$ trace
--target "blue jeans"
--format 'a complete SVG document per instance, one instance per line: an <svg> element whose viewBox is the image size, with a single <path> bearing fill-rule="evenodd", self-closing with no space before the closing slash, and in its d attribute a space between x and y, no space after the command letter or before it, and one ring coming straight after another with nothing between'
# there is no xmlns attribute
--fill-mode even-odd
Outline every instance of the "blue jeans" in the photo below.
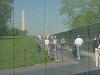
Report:
<svg viewBox="0 0 100 75"><path fill-rule="evenodd" d="M77 57L80 58L81 54L81 45L76 45L77 51Z"/></svg>

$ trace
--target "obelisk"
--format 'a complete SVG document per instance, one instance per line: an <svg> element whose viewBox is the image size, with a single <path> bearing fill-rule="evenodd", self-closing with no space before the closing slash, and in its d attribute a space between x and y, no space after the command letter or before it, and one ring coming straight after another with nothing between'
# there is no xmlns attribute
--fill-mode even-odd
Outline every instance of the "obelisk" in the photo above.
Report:
<svg viewBox="0 0 100 75"><path fill-rule="evenodd" d="M24 32L26 30L25 25L25 13L23 9L22 11L22 29L20 29Z"/></svg>

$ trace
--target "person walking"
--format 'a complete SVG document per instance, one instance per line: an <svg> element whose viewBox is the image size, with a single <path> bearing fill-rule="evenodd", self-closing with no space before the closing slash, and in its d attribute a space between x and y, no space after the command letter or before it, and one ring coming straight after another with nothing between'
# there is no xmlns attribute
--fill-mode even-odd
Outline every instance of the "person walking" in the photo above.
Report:
<svg viewBox="0 0 100 75"><path fill-rule="evenodd" d="M65 39L63 37L60 42L61 42L61 57L63 63L63 52L65 45Z"/></svg>
<svg viewBox="0 0 100 75"><path fill-rule="evenodd" d="M81 50L83 42L82 37L81 39L79 35L78 35L74 42L74 45L76 46L77 52L77 56L79 60L81 55Z"/></svg>

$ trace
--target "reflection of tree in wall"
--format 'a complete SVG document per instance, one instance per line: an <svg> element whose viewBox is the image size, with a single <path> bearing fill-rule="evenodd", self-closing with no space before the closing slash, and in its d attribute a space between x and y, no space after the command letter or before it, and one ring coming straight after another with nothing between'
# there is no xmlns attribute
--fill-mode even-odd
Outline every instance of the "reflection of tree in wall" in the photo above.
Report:
<svg viewBox="0 0 100 75"><path fill-rule="evenodd" d="M7 35L8 31L8 25L7 24L9 20L11 17L12 3L14 1L10 0L0 0L0 36Z"/></svg>
<svg viewBox="0 0 100 75"><path fill-rule="evenodd" d="M100 1L100 0L62 0L62 8L60 10L60 14L65 16L69 19L65 22L65 25L68 25L71 29L76 28L82 27L97 23L99 22L100 24L100 3L99 5Z"/></svg>
<svg viewBox="0 0 100 75"><path fill-rule="evenodd" d="M23 30L25 31L22 31L22 36L26 36L27 34L27 30Z"/></svg>
<svg viewBox="0 0 100 75"><path fill-rule="evenodd" d="M15 27L11 28L10 27L8 34L10 36L26 36L27 35L27 31L23 31L17 28L13 28Z"/></svg>
<svg viewBox="0 0 100 75"><path fill-rule="evenodd" d="M9 33L10 36L21 36L22 32L20 29L16 28L10 28Z"/></svg>

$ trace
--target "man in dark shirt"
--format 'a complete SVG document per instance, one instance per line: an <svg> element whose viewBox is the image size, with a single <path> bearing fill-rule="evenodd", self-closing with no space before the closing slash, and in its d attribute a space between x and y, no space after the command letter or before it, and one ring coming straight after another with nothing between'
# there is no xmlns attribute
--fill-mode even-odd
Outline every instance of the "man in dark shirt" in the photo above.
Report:
<svg viewBox="0 0 100 75"><path fill-rule="evenodd" d="M99 47L98 46L98 38L96 36L93 38L92 45L93 51L95 54L95 48Z"/></svg>

